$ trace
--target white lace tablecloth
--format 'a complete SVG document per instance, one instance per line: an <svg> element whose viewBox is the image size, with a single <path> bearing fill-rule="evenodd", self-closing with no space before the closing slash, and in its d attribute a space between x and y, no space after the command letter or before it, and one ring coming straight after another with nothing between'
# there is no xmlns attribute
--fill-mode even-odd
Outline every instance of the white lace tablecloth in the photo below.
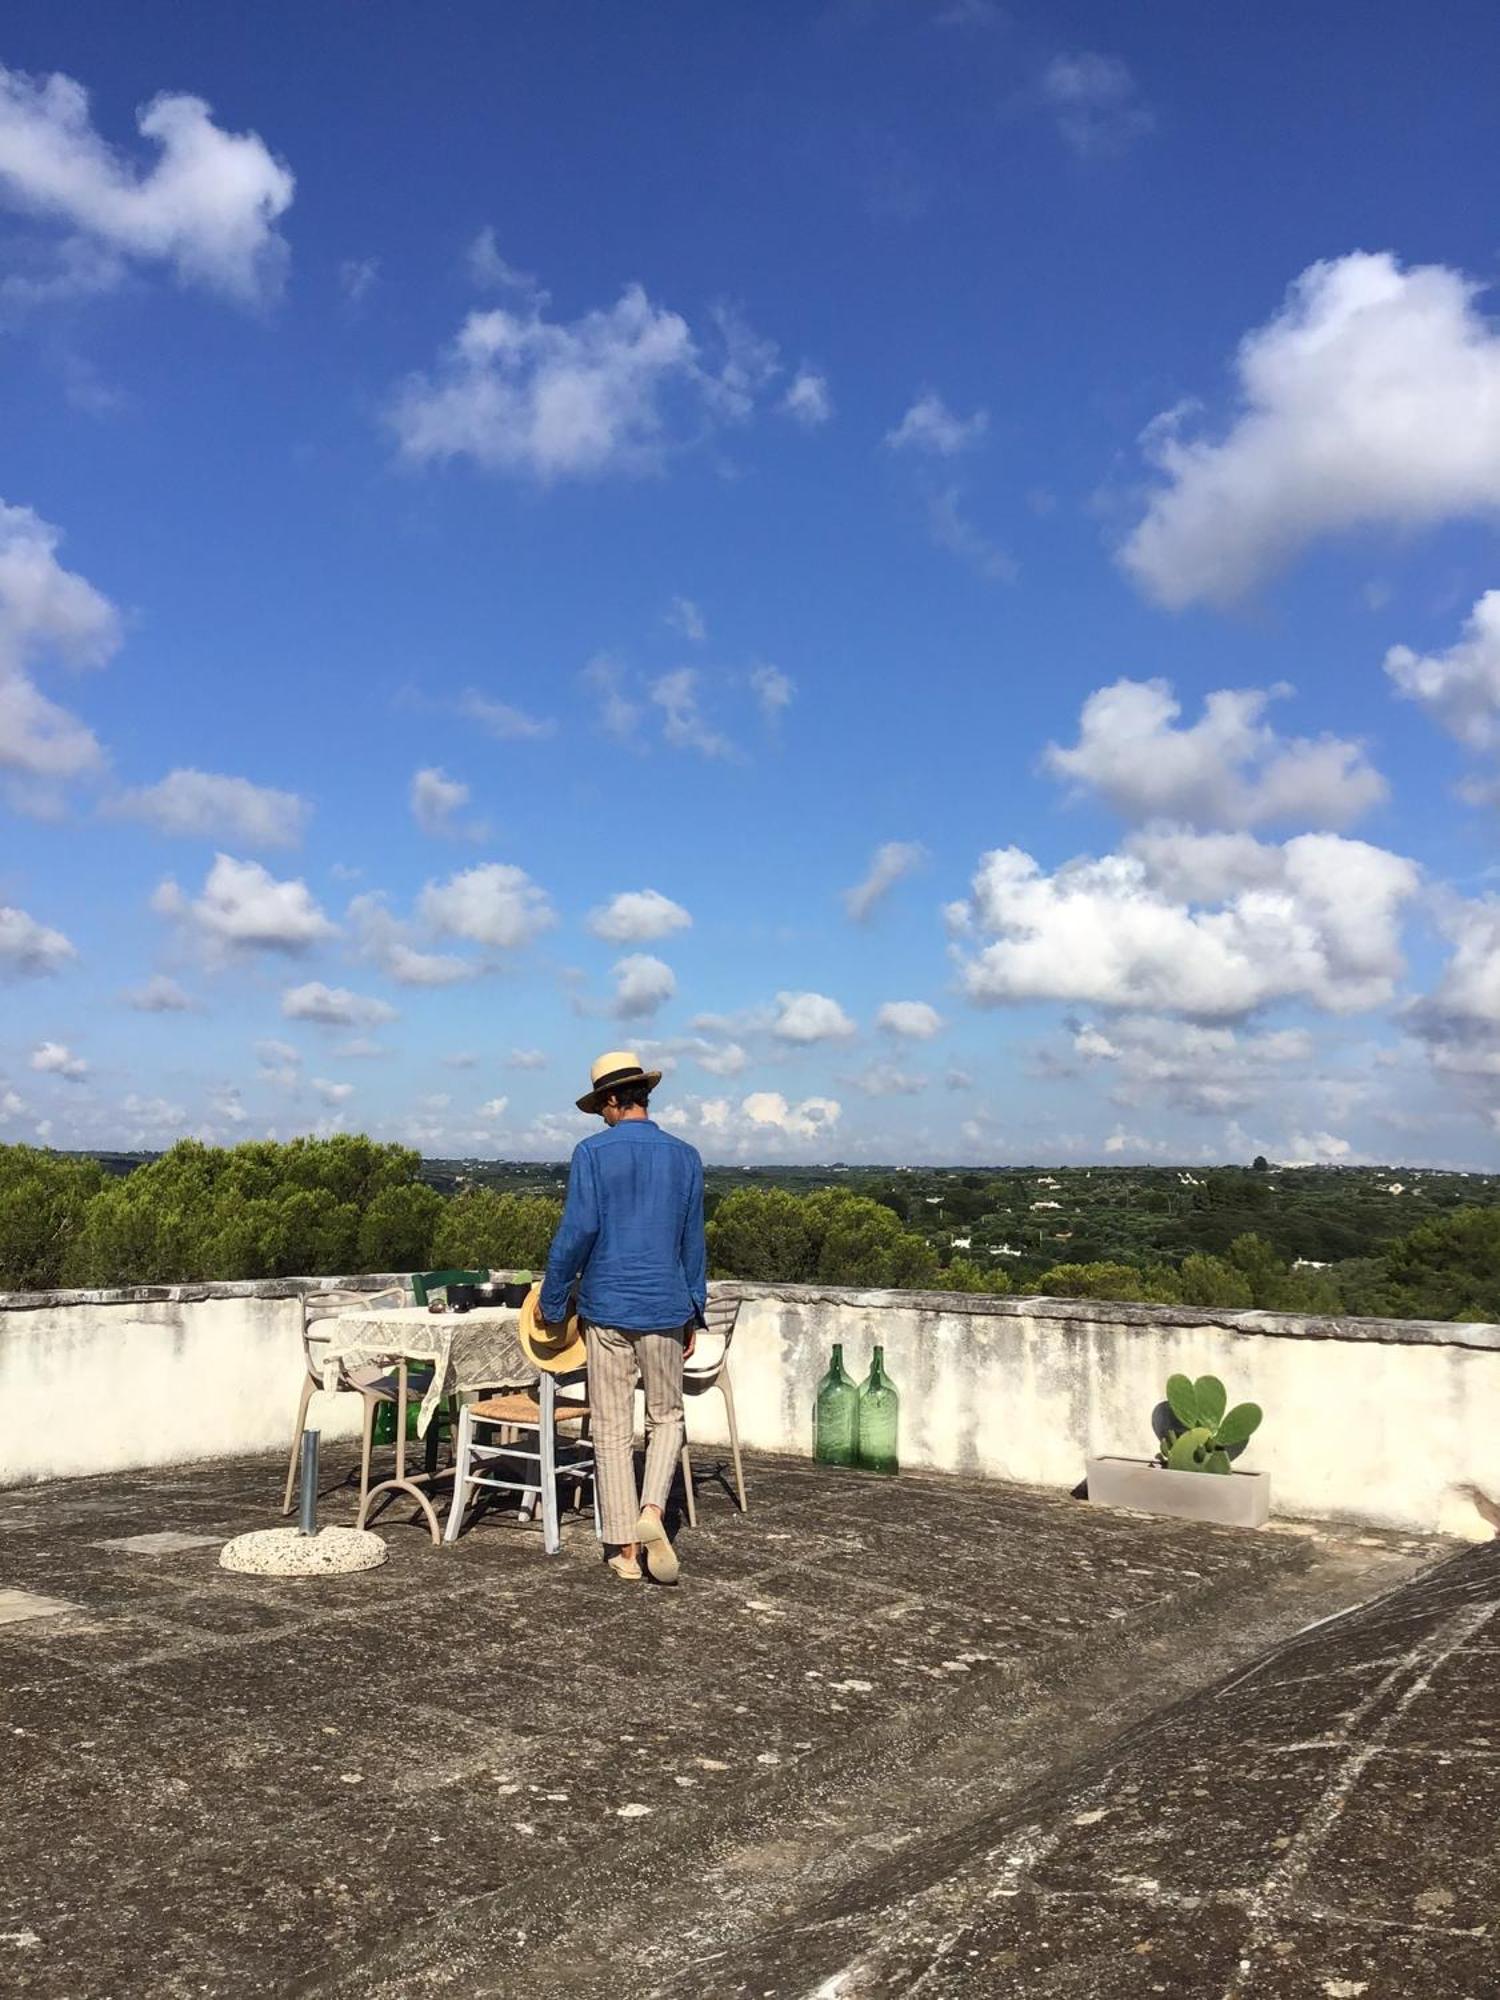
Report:
<svg viewBox="0 0 1500 2000"><path fill-rule="evenodd" d="M417 1425L422 1435L443 1398L466 1391L529 1386L538 1379L538 1371L519 1344L517 1309L501 1307L477 1307L466 1313L431 1314L425 1307L355 1309L331 1316L319 1324L331 1342L322 1362L324 1389L335 1390L341 1368L355 1369L369 1363L389 1364L404 1356L409 1362L433 1366L433 1378L422 1401Z"/></svg>

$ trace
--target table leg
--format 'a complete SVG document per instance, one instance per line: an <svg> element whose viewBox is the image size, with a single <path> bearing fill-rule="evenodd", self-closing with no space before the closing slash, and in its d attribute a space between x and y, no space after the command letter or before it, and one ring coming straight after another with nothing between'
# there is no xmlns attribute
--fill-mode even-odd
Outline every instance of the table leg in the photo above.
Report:
<svg viewBox="0 0 1500 2000"><path fill-rule="evenodd" d="M398 1491L406 1493L417 1501L426 1517L434 1545L441 1545L441 1531L437 1516L429 1498L422 1488L432 1475L424 1474L409 1478L406 1474L405 1452L408 1394L407 1358L403 1356L398 1360L397 1379L395 1476L369 1489L364 1498L356 1524L359 1529L365 1529L371 1516L373 1504L380 1495L392 1496Z"/></svg>

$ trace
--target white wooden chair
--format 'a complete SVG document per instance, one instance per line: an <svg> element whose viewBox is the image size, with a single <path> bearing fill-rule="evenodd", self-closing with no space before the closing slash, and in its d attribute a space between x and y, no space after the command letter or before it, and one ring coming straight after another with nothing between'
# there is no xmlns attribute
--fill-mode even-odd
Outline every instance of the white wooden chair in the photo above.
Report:
<svg viewBox="0 0 1500 2000"><path fill-rule="evenodd" d="M334 1290L304 1295L302 1336L305 1370L291 1446L282 1512L288 1516L293 1510L302 1434L313 1395L323 1391L323 1360L334 1338L331 1327L319 1333L315 1327L340 1313L359 1309L405 1305L404 1289L393 1287L381 1292ZM375 1412L381 1404L393 1404L397 1397L397 1378L373 1363L351 1370L340 1370L333 1394L359 1394L363 1404L362 1451L360 1498L362 1508L370 1484L370 1466ZM425 1392L425 1382L409 1373L408 1389ZM405 1418L398 1412L397 1423Z"/></svg>
<svg viewBox="0 0 1500 2000"><path fill-rule="evenodd" d="M724 1400L738 1506L743 1514L748 1508L729 1362L729 1354L741 1302L737 1297L710 1298L706 1312L706 1327L699 1330L692 1352L684 1361L683 1387L685 1403L717 1388ZM690 1451L685 1431L681 1458L688 1525L698 1525Z"/></svg>
<svg viewBox="0 0 1500 2000"><path fill-rule="evenodd" d="M561 1549L558 1482L573 1481L576 1496L583 1483L594 1488L595 1529L600 1525L592 1441L586 1435L590 1412L586 1402L558 1395L559 1383L583 1382L583 1372L561 1376L544 1371L535 1390L505 1392L464 1404L459 1413L452 1499L444 1537L446 1544L458 1540L471 1494L488 1489L522 1494L523 1508L540 1487L544 1549L550 1556ZM489 1468L516 1469L529 1468L522 1477L506 1477ZM560 1434L563 1426L581 1426L574 1438ZM535 1438L535 1449L525 1442L526 1438Z"/></svg>

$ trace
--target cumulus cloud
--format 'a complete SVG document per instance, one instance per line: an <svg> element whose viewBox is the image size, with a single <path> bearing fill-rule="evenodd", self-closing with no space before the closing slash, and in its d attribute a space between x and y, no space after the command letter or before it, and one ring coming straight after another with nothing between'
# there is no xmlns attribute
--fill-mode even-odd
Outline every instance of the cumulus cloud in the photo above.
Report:
<svg viewBox="0 0 1500 2000"><path fill-rule="evenodd" d="M468 690L460 699L458 705L460 713L477 722L495 739L508 742L545 740L555 733L556 720L537 717L513 705L494 699L474 690Z"/></svg>
<svg viewBox="0 0 1500 2000"><path fill-rule="evenodd" d="M331 1106L338 1106L348 1101L354 1093L354 1085L348 1082L327 1080L322 1078L311 1078L311 1086L323 1102Z"/></svg>
<svg viewBox="0 0 1500 2000"><path fill-rule="evenodd" d="M517 1048L511 1050L508 1060L509 1067L521 1071L540 1071L548 1067L548 1058L545 1052L537 1049Z"/></svg>
<svg viewBox="0 0 1500 2000"><path fill-rule="evenodd" d="M1310 1135L1294 1134L1290 1140L1288 1154L1281 1164L1289 1166L1334 1165L1351 1162L1352 1144L1345 1138L1325 1132L1316 1132Z"/></svg>
<svg viewBox="0 0 1500 2000"><path fill-rule="evenodd" d="M1129 820L1168 819L1201 828L1243 828L1271 821L1342 827L1385 799L1388 788L1358 744L1331 736L1316 739L1280 737L1263 718L1274 690L1223 690L1207 695L1200 719L1180 727L1181 706L1166 680L1121 680L1090 695L1082 707L1078 742L1072 746L1048 745L1043 761L1051 772L1102 796L1113 809Z"/></svg>
<svg viewBox="0 0 1500 2000"><path fill-rule="evenodd" d="M468 960L455 954L430 952L418 945L413 927L393 916L380 892L368 892L351 900L347 915L361 955L376 964L398 984L416 987L438 987L456 983L474 976L479 968Z"/></svg>
<svg viewBox="0 0 1500 2000"><path fill-rule="evenodd" d="M313 981L285 990L282 995L281 1012L285 1018L311 1021L326 1025L349 1027L356 1026L368 1027L389 1022L397 1018L397 1010L389 1004L376 998L358 995L346 988L330 986L320 981Z"/></svg>
<svg viewBox="0 0 1500 2000"><path fill-rule="evenodd" d="M1013 556L976 526L965 510L963 490L957 483L950 483L928 494L926 504L929 533L934 543L964 561L984 580L992 582L1013 582L1019 574L1019 566Z"/></svg>
<svg viewBox="0 0 1500 2000"><path fill-rule="evenodd" d="M181 283L206 287L245 304L260 302L279 291L288 253L275 224L293 200L294 177L255 133L233 134L214 124L210 107L194 96L163 93L137 112L137 129L159 152L144 169L107 142L92 125L87 90L64 74L38 78L0 67L0 199L16 211L62 223L104 254L94 264L99 285L116 282L130 261L168 264Z"/></svg>
<svg viewBox="0 0 1500 2000"><path fill-rule="evenodd" d="M171 877L164 880L152 897L152 907L158 914L181 921L213 953L262 949L297 954L337 933L302 879L277 880L261 865L218 853L214 859L198 898L190 900Z"/></svg>
<svg viewBox="0 0 1500 2000"><path fill-rule="evenodd" d="M1138 852L1077 859L1048 874L1031 856L1013 847L987 854L974 880L970 922L994 940L961 960L964 989L980 1005L1050 999L1210 1020L1237 1018L1275 1000L1300 999L1337 1013L1385 1005L1403 968L1400 944L1401 918L1420 881L1415 864L1384 850L1331 834L1305 834L1276 847L1256 848L1263 878L1200 907L1171 895Z"/></svg>
<svg viewBox="0 0 1500 2000"><path fill-rule="evenodd" d="M422 767L414 773L410 787L409 800L413 816L420 830L430 836L484 839L488 829L480 822L460 823L456 816L469 802L471 794L469 785L451 778L439 767Z"/></svg>
<svg viewBox="0 0 1500 2000"><path fill-rule="evenodd" d="M1070 149L1081 159L1117 154L1154 128L1154 114L1140 97L1134 77L1122 59L1093 51L1059 54L1048 63L1041 77L1041 97L1054 115L1058 132Z"/></svg>
<svg viewBox="0 0 1500 2000"><path fill-rule="evenodd" d="M555 925L557 918L546 895L519 867L492 861L455 874L443 883L428 882L417 904L420 921L432 931L503 951L521 948Z"/></svg>
<svg viewBox="0 0 1500 2000"><path fill-rule="evenodd" d="M301 1080L301 1053L294 1045L275 1038L258 1040L255 1047L261 1081L291 1089L297 1088Z"/></svg>
<svg viewBox="0 0 1500 2000"><path fill-rule="evenodd" d="M619 893L608 902L590 911L585 925L593 935L614 944L654 941L692 925L692 917L686 909L653 888Z"/></svg>
<svg viewBox="0 0 1500 2000"><path fill-rule="evenodd" d="M53 1041L46 1041L37 1046L30 1055L29 1066L35 1072L56 1075L70 1082L81 1082L88 1076L90 1065L86 1060L73 1054L65 1044Z"/></svg>
<svg viewBox="0 0 1500 2000"><path fill-rule="evenodd" d="M1240 406L1222 438L1187 437L1179 412L1157 420L1142 442L1160 481L1120 554L1126 570L1147 593L1168 606L1232 602L1322 537L1363 527L1417 528L1500 508L1500 335L1476 307L1478 283L1443 265L1403 268L1391 254L1357 253L1310 266L1293 284L1280 311L1241 341L1235 362Z"/></svg>
<svg viewBox="0 0 1500 2000"><path fill-rule="evenodd" d="M126 990L121 996L125 1004L138 1011L153 1013L189 1011L196 1005L191 997L176 980L165 975L155 975L139 987Z"/></svg>
<svg viewBox="0 0 1500 2000"><path fill-rule="evenodd" d="M1425 1048L1435 1074L1451 1081L1473 1111L1486 1113L1500 1131L1500 897L1490 896L1470 900L1452 898L1440 907L1440 924L1452 950L1434 990L1412 1007L1408 1023Z"/></svg>
<svg viewBox="0 0 1500 2000"><path fill-rule="evenodd" d="M894 886L920 868L927 859L926 850L920 843L894 841L884 843L875 850L866 875L860 883L844 893L844 903L849 916L857 922L865 921Z"/></svg>
<svg viewBox="0 0 1500 2000"><path fill-rule="evenodd" d="M767 722L774 722L789 706L796 692L795 685L791 677L773 665L763 663L752 668L749 678L752 691L763 716Z"/></svg>
<svg viewBox="0 0 1500 2000"><path fill-rule="evenodd" d="M1476 602L1458 641L1446 651L1425 656L1402 644L1388 650L1384 668L1402 694L1420 703L1440 725L1470 750L1482 752L1500 750L1500 590L1490 590Z"/></svg>
<svg viewBox="0 0 1500 2000"><path fill-rule="evenodd" d="M644 1019L652 1015L676 993L676 980L671 968L658 958L649 954L630 954L619 960L613 968L615 991L611 1011L622 1020Z"/></svg>
<svg viewBox="0 0 1500 2000"><path fill-rule="evenodd" d="M311 808L308 801L293 793L255 784L243 778L179 767L152 786L126 791L110 802L110 812L139 821L169 835L194 837L258 848L294 846L300 843Z"/></svg>
<svg viewBox="0 0 1500 2000"><path fill-rule="evenodd" d="M699 704L699 675L695 669L679 668L659 677L648 688L649 699L662 711L664 739L674 747L694 750L708 758L727 758L735 754L731 742L704 717Z"/></svg>
<svg viewBox="0 0 1500 2000"><path fill-rule="evenodd" d="M420 463L467 457L486 469L529 476L541 482L654 472L672 449L680 449L719 423L742 421L775 371L775 347L754 335L733 313L719 312L706 339L697 338L683 316L654 304L639 284L630 284L613 306L588 312L571 322L548 319L546 295L534 291L514 304L470 314L434 370L412 376L396 395L388 414L404 456Z"/></svg>
<svg viewBox="0 0 1500 2000"><path fill-rule="evenodd" d="M580 678L584 686L595 698L595 723L602 731L619 742L631 743L635 738L641 716L639 704L631 700L625 692L624 673L619 663L609 655L601 653L593 657L581 671Z"/></svg>
<svg viewBox="0 0 1500 2000"><path fill-rule="evenodd" d="M112 603L82 577L64 568L56 557L61 534L29 508L0 503L0 775L9 774L6 790L12 804L50 816L60 809L61 785L102 770L106 757L93 732L78 718L43 694L33 677L49 661L71 668L102 667L120 646L120 619Z"/></svg>
<svg viewBox="0 0 1500 2000"><path fill-rule="evenodd" d="M981 408L968 417L958 417L936 392L929 390L922 393L908 408L897 425L885 434L885 445L894 450L907 450L950 457L973 447L981 441L988 428L988 412Z"/></svg>
<svg viewBox="0 0 1500 2000"><path fill-rule="evenodd" d="M1123 1016L1103 1024L1076 1021L1069 1029L1073 1058L1084 1069L1101 1068L1113 1074L1111 1096L1117 1103L1155 1108L1162 1103L1198 1115L1225 1115L1259 1104L1270 1090L1283 1088L1286 1078L1304 1067L1314 1057L1314 1041L1306 1029L1281 1029L1257 1032L1155 1016Z"/></svg>
<svg viewBox="0 0 1500 2000"><path fill-rule="evenodd" d="M785 393L779 406L782 412L807 428L817 428L828 422L833 414L833 402L826 377L804 365L796 374Z"/></svg>
<svg viewBox="0 0 1500 2000"><path fill-rule="evenodd" d="M875 1016L875 1027L895 1036L917 1040L930 1040L942 1030L944 1022L938 1011L928 1003L919 1001L888 1001L881 1005Z"/></svg>
<svg viewBox="0 0 1500 2000"><path fill-rule="evenodd" d="M864 1069L849 1076L845 1080L865 1095L874 1098L919 1094L928 1088L929 1079L923 1075L902 1070L897 1064L883 1061L875 1061L866 1065Z"/></svg>
<svg viewBox="0 0 1500 2000"><path fill-rule="evenodd" d="M678 595L673 600L665 618L666 624L692 643L703 643L707 637L707 625L701 610L693 600Z"/></svg>
<svg viewBox="0 0 1500 2000"><path fill-rule="evenodd" d="M748 1095L741 1101L740 1114L753 1129L780 1133L795 1139L810 1140L828 1137L841 1119L842 1107L836 1099L813 1096L792 1105L780 1092L761 1092Z"/></svg>
<svg viewBox="0 0 1500 2000"><path fill-rule="evenodd" d="M509 1100L507 1096L501 1095L487 1100L481 1104L477 1115L482 1119L497 1122L503 1119L508 1108Z"/></svg>
<svg viewBox="0 0 1500 2000"><path fill-rule="evenodd" d="M805 1044L848 1039L857 1032L855 1024L835 999L815 992L780 992L776 999L776 1013L770 1029L774 1037L786 1043Z"/></svg>
<svg viewBox="0 0 1500 2000"><path fill-rule="evenodd" d="M39 922L24 911L14 906L0 906L0 976L40 976L55 973L78 956L76 948L64 934Z"/></svg>

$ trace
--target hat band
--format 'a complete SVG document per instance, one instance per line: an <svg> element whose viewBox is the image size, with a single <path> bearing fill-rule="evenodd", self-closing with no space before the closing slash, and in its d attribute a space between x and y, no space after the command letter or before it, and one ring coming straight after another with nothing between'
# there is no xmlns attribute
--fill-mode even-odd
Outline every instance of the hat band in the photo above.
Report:
<svg viewBox="0 0 1500 2000"><path fill-rule="evenodd" d="M611 1072L595 1080L592 1086L592 1093L597 1093L619 1083L629 1080L641 1080L648 1074L644 1069L636 1067Z"/></svg>

